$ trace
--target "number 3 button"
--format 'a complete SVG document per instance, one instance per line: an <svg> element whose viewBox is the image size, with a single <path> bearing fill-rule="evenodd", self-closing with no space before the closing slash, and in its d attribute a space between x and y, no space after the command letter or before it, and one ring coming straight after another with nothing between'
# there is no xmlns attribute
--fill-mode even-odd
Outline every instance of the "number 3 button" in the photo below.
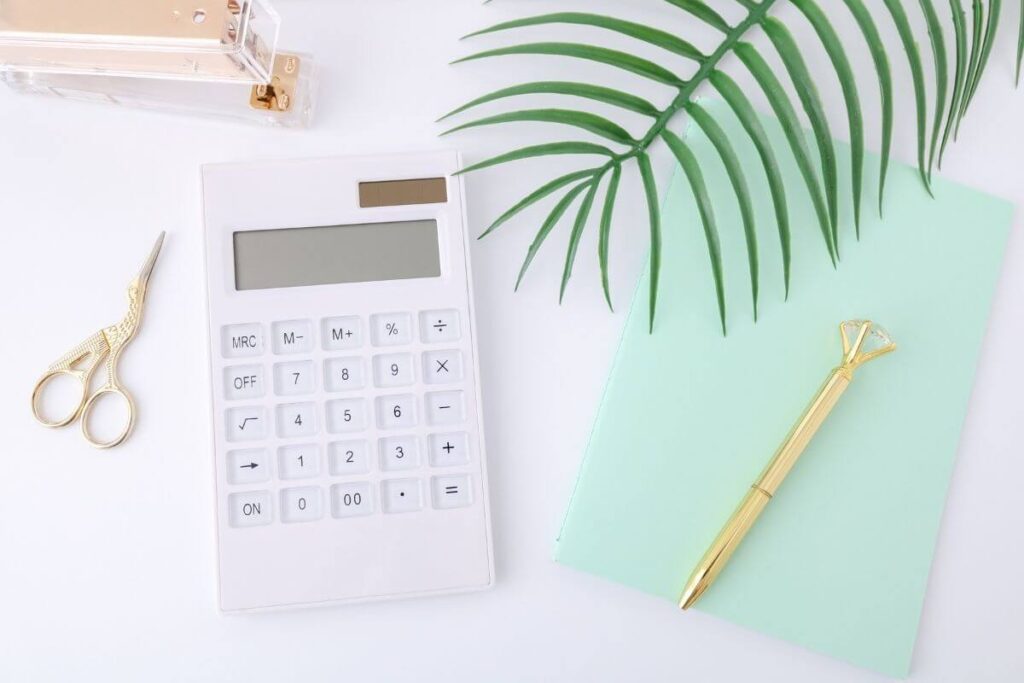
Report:
<svg viewBox="0 0 1024 683"><path fill-rule="evenodd" d="M394 437L381 439L379 443L382 470L391 471L414 469L419 466L419 453L417 439L411 436L405 437Z"/></svg>
<svg viewBox="0 0 1024 683"><path fill-rule="evenodd" d="M393 429L410 427L416 424L415 406L416 402L415 397L411 395L404 396L385 396L377 399L377 418L378 426L383 429Z"/></svg>

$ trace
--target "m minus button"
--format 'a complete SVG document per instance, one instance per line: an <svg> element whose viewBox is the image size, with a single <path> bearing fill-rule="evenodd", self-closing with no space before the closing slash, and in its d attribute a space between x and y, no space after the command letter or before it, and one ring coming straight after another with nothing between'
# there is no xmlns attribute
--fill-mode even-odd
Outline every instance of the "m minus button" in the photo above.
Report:
<svg viewBox="0 0 1024 683"><path fill-rule="evenodd" d="M447 391L427 393L425 397L426 413L428 421L434 425L458 424L465 420L465 408L464 395L462 391Z"/></svg>

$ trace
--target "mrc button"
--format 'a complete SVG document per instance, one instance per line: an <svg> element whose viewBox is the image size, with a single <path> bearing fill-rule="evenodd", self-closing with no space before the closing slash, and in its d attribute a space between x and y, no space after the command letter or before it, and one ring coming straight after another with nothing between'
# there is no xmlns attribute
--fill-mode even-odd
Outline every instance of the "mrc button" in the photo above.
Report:
<svg viewBox="0 0 1024 683"><path fill-rule="evenodd" d="M232 358L258 356L263 353L263 336L261 324L256 323L249 324L230 325L222 327L222 355L227 358Z"/></svg>

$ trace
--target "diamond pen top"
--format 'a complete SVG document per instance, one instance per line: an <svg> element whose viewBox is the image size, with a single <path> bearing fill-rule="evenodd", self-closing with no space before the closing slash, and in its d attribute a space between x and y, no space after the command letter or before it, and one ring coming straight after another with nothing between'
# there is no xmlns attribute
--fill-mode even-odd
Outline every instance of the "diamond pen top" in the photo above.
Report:
<svg viewBox="0 0 1024 683"><path fill-rule="evenodd" d="M850 320L842 323L840 327L843 344L843 350L844 358L842 366L852 371L861 365L880 356L895 350L896 345L891 336L883 327L868 320Z"/></svg>

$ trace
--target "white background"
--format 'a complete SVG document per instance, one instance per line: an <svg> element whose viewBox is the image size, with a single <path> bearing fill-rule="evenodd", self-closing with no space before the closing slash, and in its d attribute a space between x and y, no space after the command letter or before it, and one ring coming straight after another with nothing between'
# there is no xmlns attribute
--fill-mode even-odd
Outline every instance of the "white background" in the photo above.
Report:
<svg viewBox="0 0 1024 683"><path fill-rule="evenodd" d="M585 240L565 305L556 303L566 227L543 249L519 294L511 292L515 276L542 213L535 211L473 247L498 577L494 591L450 598L224 617L215 612L214 508L198 168L203 162L395 151L457 145L471 162L515 145L553 139L554 131L535 124L482 131L439 142L434 119L457 104L504 84L554 78L587 78L665 99L664 93L603 67L526 58L447 66L456 56L502 43L498 37L459 43L458 36L496 21L549 8L588 7L658 24L705 45L713 36L658 0L575 2L431 0L280 0L284 46L314 51L325 67L320 110L312 131L295 133L0 93L0 300L3 306L0 488L0 681L624 681L879 681L881 677L695 612L682 615L671 605L553 564L551 553L631 294L646 254L645 212L631 179L612 242L616 314L608 313L600 297L593 233ZM913 681L999 683L1024 680L1024 571L1020 394L1024 241L1019 214L995 304L933 568L912 673ZM73 343L123 315L123 289L161 228L170 234L153 282L143 332L123 359L123 381L136 395L141 420L130 444L111 452L97 453L82 444L77 430L44 431L29 416L28 399L37 374ZM1011 89L1017 15L1008 12L987 78L944 171L954 179L1024 203L1023 150L1024 93ZM469 219L474 233L555 170L545 162L522 164L469 178ZM890 44L897 86L897 158L914 160L913 105L905 59L878 1L869 2ZM827 1L858 68L870 145L878 149L878 100L871 60L840 2ZM788 5L777 13L801 36L839 138L847 135L840 91L804 20ZM531 40L589 36L580 30L539 29ZM930 52L916 3L906 1L927 61ZM657 170L664 187L672 170L662 157ZM728 12L737 3L715 0L711 4ZM744 70L732 59L726 69L740 77ZM238 199L273 203L273 196Z"/></svg>

